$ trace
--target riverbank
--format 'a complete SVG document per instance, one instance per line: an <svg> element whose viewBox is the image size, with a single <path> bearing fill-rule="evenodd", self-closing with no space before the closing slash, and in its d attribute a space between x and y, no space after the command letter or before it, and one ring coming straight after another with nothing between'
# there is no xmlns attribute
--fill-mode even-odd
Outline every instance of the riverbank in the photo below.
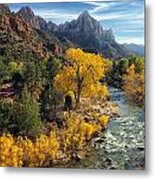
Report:
<svg viewBox="0 0 155 180"><path fill-rule="evenodd" d="M119 106L119 116L111 117L108 129L103 131L99 136L92 139L87 148L88 153L87 157L77 162L73 162L69 165L70 167L81 168L106 169L115 169L119 170L128 169L138 169L143 170L145 167L145 131L144 113L143 109L136 106L130 105L125 99L124 92L119 89L114 88L110 88L110 92L112 100Z"/></svg>
<svg viewBox="0 0 155 180"><path fill-rule="evenodd" d="M105 169L145 169L145 149L144 144L145 136L144 125L145 127L144 118L144 111L140 107L131 105L126 100L124 94L120 89L112 88L110 87L109 91L111 95L111 101L99 101L94 103L89 99L80 99L83 101L79 109L69 114L68 112L64 112L64 124L59 127L57 123L49 122L49 133L48 131L35 139L29 139L26 137L14 137L11 135L4 135L0 138L2 148L0 153L2 159L1 166L12 166L45 167L63 167L82 168ZM14 148L16 151L12 158L9 158L10 154L9 152L14 152Z"/></svg>

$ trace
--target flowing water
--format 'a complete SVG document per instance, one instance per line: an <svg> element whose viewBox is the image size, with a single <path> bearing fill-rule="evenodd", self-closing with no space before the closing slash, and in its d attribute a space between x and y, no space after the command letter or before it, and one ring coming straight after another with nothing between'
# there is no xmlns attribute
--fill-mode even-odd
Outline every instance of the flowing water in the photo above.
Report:
<svg viewBox="0 0 155 180"><path fill-rule="evenodd" d="M76 167L81 168L86 168L109 169L144 169L145 165L145 131L144 112L142 108L129 104L125 99L124 92L119 89L114 88L110 88L111 97L114 102L118 103L119 109L119 117L111 118L108 129L101 134L100 136L93 139L89 148L89 155L84 159L76 163Z"/></svg>

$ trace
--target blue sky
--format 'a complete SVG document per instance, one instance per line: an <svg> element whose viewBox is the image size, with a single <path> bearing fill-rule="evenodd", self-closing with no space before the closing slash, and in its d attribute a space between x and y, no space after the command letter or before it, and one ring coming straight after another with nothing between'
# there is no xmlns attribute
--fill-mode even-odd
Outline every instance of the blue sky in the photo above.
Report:
<svg viewBox="0 0 155 180"><path fill-rule="evenodd" d="M119 43L129 43L144 44L144 0L121 0L119 1L113 1L91 2L62 2L40 3L35 3L11 4L9 5L12 11L17 11L23 6L27 6L31 7L35 14L40 16L46 19L47 21L51 21L57 24L60 24L65 22L66 21L70 21L77 18L81 12L82 12L87 9L91 16L92 16L100 22L104 29L112 28L114 32L116 39Z"/></svg>

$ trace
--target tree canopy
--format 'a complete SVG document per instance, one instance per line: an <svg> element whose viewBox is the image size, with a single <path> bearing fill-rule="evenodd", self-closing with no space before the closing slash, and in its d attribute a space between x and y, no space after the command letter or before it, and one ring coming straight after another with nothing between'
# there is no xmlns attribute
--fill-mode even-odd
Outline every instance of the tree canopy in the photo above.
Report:
<svg viewBox="0 0 155 180"><path fill-rule="evenodd" d="M80 99L81 95L84 97L90 97L97 96L99 95L103 97L107 95L108 92L106 86L102 85L100 81L104 76L105 71L104 67L106 67L106 65L102 56L98 54L90 53L82 51L84 50L71 48L66 51L66 59L68 60L67 65L65 65L55 78L55 85L59 92L60 91L64 93L62 94L66 94L70 91L73 91L74 93L77 106L80 104Z"/></svg>

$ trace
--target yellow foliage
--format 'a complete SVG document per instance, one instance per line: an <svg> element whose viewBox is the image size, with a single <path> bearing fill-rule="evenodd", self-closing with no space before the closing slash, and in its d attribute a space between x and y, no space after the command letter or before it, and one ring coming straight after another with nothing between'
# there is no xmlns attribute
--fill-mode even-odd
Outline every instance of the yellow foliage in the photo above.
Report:
<svg viewBox="0 0 155 180"><path fill-rule="evenodd" d="M100 78L104 76L104 67L103 56L102 58L99 54L97 55L93 53L87 53L79 49L78 49L71 48L66 51L66 58L70 60L70 62L73 64L73 68L75 72L76 72L79 67L80 74L82 77L89 76L87 75L91 76L92 80L100 80Z"/></svg>
<svg viewBox="0 0 155 180"><path fill-rule="evenodd" d="M55 85L58 90L64 94L66 94L70 91L74 91L72 92L76 91L75 86L74 80L75 74L75 73L72 68L73 67L67 67L65 66L61 72L60 70L60 72L55 78Z"/></svg>
<svg viewBox="0 0 155 180"><path fill-rule="evenodd" d="M108 124L109 120L109 117L105 115L102 115L99 120L100 120L101 125L104 127Z"/></svg>
<svg viewBox="0 0 155 180"><path fill-rule="evenodd" d="M69 95L73 98L74 98L74 92L73 91L69 91L68 94Z"/></svg>
<svg viewBox="0 0 155 180"><path fill-rule="evenodd" d="M12 61L9 63L9 68L11 72L20 72L21 71L23 67L23 63L21 62L17 62L19 63Z"/></svg>
<svg viewBox="0 0 155 180"><path fill-rule="evenodd" d="M101 85L99 81L100 79L104 77L105 69L107 71L110 64L108 60L109 65L106 64L106 60L101 56L99 54L97 55L93 53L87 53L79 49L78 49L71 48L66 51L66 57L68 60L68 65L64 66L63 68L55 78L55 86L58 91L61 91L61 93L66 94L70 91L74 92L75 96L79 101L80 97L81 96L86 97L90 97L97 96L97 94L102 97L107 95L108 91L106 87Z"/></svg>
<svg viewBox="0 0 155 180"><path fill-rule="evenodd" d="M1 167L5 166L12 167L21 167L23 164L23 158L24 156L23 149L17 146L14 139L11 135L2 135L4 136L0 136L0 165Z"/></svg>
<svg viewBox="0 0 155 180"><path fill-rule="evenodd" d="M57 163L62 161L61 156L66 158L66 161L70 160L72 157L80 151L83 150L86 145L88 140L90 140L95 133L100 132L102 128L108 122L108 117L106 116L101 117L101 123L98 123L98 121L90 122L85 122L82 117L72 113L71 117L67 114L65 115L66 121L66 127L61 129L52 128L50 135L43 134L34 140L28 139L30 138L20 136L16 138L11 135L7 135L3 134L0 138L0 166L4 166L19 167L23 166L34 167L41 167Z"/></svg>
<svg viewBox="0 0 155 180"><path fill-rule="evenodd" d="M144 70L138 73L136 73L135 66L133 63L127 70L127 72L124 76L124 85L123 87L126 93L127 98L132 101L139 105L144 105L144 83L145 85L144 78Z"/></svg>
<svg viewBox="0 0 155 180"><path fill-rule="evenodd" d="M68 155L68 156L72 154L72 152L77 152L83 149L85 146L87 142L88 139L89 141L94 134L102 130L102 125L96 121L94 122L89 122L89 123L84 121L82 117L75 115L70 116L72 117L67 116L66 120L67 124L67 129L65 129L63 134L62 137L63 139L60 141L64 143L64 153L65 151ZM62 132L61 133L62 135Z"/></svg>
<svg viewBox="0 0 155 180"><path fill-rule="evenodd" d="M101 83L97 82L97 83L92 85L92 83L90 86L87 90L83 95L85 96L83 97L88 97L92 98L95 97L100 99L105 98L109 95L109 93L106 85L102 85Z"/></svg>
<svg viewBox="0 0 155 180"><path fill-rule="evenodd" d="M112 60L107 59L103 59L104 67L105 74L106 74L110 71L112 70L113 62Z"/></svg>
<svg viewBox="0 0 155 180"><path fill-rule="evenodd" d="M49 136L43 135L42 135L33 142L33 141L27 138L23 138L19 136L18 138L13 138L13 136L9 135L2 135L0 138L0 166L5 166L18 167L22 166L35 167L44 165L45 162L50 161L51 161L57 158L59 147L59 143L57 139L55 134L51 133Z"/></svg>
<svg viewBox="0 0 155 180"><path fill-rule="evenodd" d="M59 148L59 143L55 134L51 133L49 136L43 135L42 135L38 138L37 138L35 142L33 142L29 139L23 140L21 142L21 146L22 146L24 150L24 154L26 154L25 162L27 166L32 167L43 166L45 162L54 160L57 157Z"/></svg>

